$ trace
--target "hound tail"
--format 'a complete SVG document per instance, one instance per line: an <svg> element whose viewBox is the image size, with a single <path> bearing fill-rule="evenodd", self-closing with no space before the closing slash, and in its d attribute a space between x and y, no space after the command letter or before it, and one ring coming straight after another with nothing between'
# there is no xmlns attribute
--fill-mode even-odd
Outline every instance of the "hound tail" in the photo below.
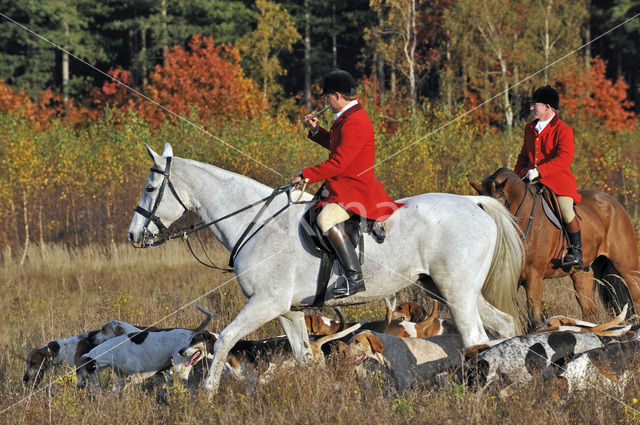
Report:
<svg viewBox="0 0 640 425"><path fill-rule="evenodd" d="M202 332L204 330L211 320L213 316L212 313L196 305L196 308L206 315L205 319L203 321L194 331L196 333Z"/></svg>

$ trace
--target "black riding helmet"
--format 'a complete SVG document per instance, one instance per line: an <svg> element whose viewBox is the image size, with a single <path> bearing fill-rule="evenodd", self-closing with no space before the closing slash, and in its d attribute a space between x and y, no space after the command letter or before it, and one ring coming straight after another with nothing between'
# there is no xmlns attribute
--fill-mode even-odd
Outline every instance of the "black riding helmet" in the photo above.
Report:
<svg viewBox="0 0 640 425"><path fill-rule="evenodd" d="M338 92L344 95L352 96L356 94L356 86L355 81L349 72L342 70L334 70L327 74L324 79L322 96Z"/></svg>
<svg viewBox="0 0 640 425"><path fill-rule="evenodd" d="M557 91L553 88L548 85L539 88L534 91L533 96L530 101L530 103L539 103L548 104L552 108L557 110L559 107L559 95Z"/></svg>

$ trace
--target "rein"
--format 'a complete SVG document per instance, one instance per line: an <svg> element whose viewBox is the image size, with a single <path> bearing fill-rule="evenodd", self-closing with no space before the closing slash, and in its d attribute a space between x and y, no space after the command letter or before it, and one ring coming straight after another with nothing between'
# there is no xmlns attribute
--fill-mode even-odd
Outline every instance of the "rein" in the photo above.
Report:
<svg viewBox="0 0 640 425"><path fill-rule="evenodd" d="M233 267L235 258L242 247L259 231L272 220L293 204L303 204L308 203L300 200L304 193L294 202L291 198L291 191L299 184L276 187L271 194L261 199L214 220L210 222L189 226L170 232L155 214L164 193L165 187L168 185L172 193L184 210L188 211L187 207L182 202L170 180L170 169L172 157L167 157L164 171L159 169L156 164L149 170L155 173L162 174L164 177L152 210L148 211L138 205L134 210L148 219L143 228L143 241L148 237L155 239L146 247L154 247L173 239L182 238L186 241L191 253L198 262L208 267L227 272L233 272L232 268L224 268L216 266L207 254L199 234L198 238L200 245L211 264L207 264L199 259L193 250L189 241L188 236L212 225L264 203L262 207L254 217L232 249L229 262L229 267ZM285 192L287 196L287 204L270 217L248 237L248 235L275 197ZM147 227L152 220L159 230L158 234L151 234Z"/></svg>
<svg viewBox="0 0 640 425"><path fill-rule="evenodd" d="M533 203L531 211L525 229L521 238L523 242L527 239L532 223L539 195L543 193L546 187L544 186L538 186L534 184L527 184L526 190L520 203L514 215L517 218L520 212L528 193L530 193L533 198ZM509 209L509 203L507 199L504 190L495 198L497 199L504 198L506 208ZM539 187L537 191L532 190L532 186Z"/></svg>

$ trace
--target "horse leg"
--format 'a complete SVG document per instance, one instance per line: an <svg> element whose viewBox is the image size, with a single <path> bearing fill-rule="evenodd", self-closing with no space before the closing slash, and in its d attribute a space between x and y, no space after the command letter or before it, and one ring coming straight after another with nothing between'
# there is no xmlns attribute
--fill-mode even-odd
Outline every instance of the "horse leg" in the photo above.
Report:
<svg viewBox="0 0 640 425"><path fill-rule="evenodd" d="M576 294L576 298L582 311L582 319L592 321L596 318L596 306L594 300L594 275L593 270L587 271L589 272L583 270L574 272L571 276Z"/></svg>
<svg viewBox="0 0 640 425"><path fill-rule="evenodd" d="M478 304L479 312L483 325L499 338L510 338L518 335L515 319L510 315L501 311L487 302L482 295L479 295Z"/></svg>
<svg viewBox="0 0 640 425"><path fill-rule="evenodd" d="M469 279L469 277L457 276L450 282L466 282L470 284L462 289L451 283L438 284L438 280L434 278L435 283L450 309L452 315L455 323L462 338L465 347L488 342L489 339L484 329L480 315L478 306L482 282L474 282L479 279Z"/></svg>
<svg viewBox="0 0 640 425"><path fill-rule="evenodd" d="M529 328L533 329L542 323L542 306L543 284L543 277L536 272L532 272L527 277L524 283L527 301L527 306L529 321Z"/></svg>
<svg viewBox="0 0 640 425"><path fill-rule="evenodd" d="M622 272L622 277L628 288L634 305L634 314L640 314L640 274L637 270L636 272Z"/></svg>
<svg viewBox="0 0 640 425"><path fill-rule="evenodd" d="M213 393L217 391L228 353L240 339L262 326L271 320L275 319L287 311L289 307L275 304L273 297L260 297L255 294L249 298L247 302L232 322L222 330L214 346L214 356L203 385L203 388Z"/></svg>
<svg viewBox="0 0 640 425"><path fill-rule="evenodd" d="M294 357L300 364L308 362L313 359L313 354L310 346L309 339L305 323L304 314L302 311L290 311L277 318L280 324L287 336L291 346Z"/></svg>
<svg viewBox="0 0 640 425"><path fill-rule="evenodd" d="M635 311L629 313L640 314L640 275L637 271L633 273L632 268L625 267L625 265L612 260L613 266L616 270L622 279L624 284L628 290ZM620 306L621 309L623 306Z"/></svg>

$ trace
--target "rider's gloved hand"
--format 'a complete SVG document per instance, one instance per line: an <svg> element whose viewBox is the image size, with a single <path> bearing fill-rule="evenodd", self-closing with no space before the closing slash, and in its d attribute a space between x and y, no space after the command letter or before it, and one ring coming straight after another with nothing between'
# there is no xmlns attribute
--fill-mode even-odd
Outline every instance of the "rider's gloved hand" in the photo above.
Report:
<svg viewBox="0 0 640 425"><path fill-rule="evenodd" d="M309 179L305 178L302 176L302 172L300 171L290 182L290 184L294 185L298 184L302 182L308 182Z"/></svg>
<svg viewBox="0 0 640 425"><path fill-rule="evenodd" d="M536 168L533 168L529 170L528 171L524 177L524 180L530 182L535 180L539 178L540 177L540 173L539 172Z"/></svg>

